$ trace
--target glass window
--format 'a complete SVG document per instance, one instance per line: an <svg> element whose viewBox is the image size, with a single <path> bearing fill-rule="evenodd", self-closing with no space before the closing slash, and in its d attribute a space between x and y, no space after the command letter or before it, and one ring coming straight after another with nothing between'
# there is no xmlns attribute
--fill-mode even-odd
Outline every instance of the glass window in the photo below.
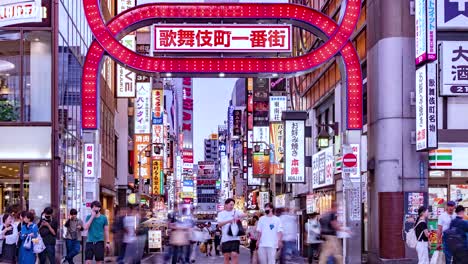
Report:
<svg viewBox="0 0 468 264"><path fill-rule="evenodd" d="M24 166L24 179L23 183L24 189L24 200L25 202L24 207L29 210L33 209L37 212L42 212L46 206L50 206L51 200L51 168L49 162L42 162L38 163L26 163Z"/></svg>
<svg viewBox="0 0 468 264"><path fill-rule="evenodd" d="M0 122L16 122L20 121L21 92L20 81L21 71L20 38L20 32L16 31L6 31L0 30L0 110Z"/></svg>
<svg viewBox="0 0 468 264"><path fill-rule="evenodd" d="M0 213L5 213L7 209L14 208L19 212L21 198L20 193L20 163L0 163Z"/></svg>
<svg viewBox="0 0 468 264"><path fill-rule="evenodd" d="M465 206L466 208L468 205L468 185L465 185L461 184L459 185L451 185L450 188L450 199L453 201L457 202L457 203Z"/></svg>
<svg viewBox="0 0 468 264"><path fill-rule="evenodd" d="M51 32L36 31L24 33L24 100L25 104L24 111L25 121L47 122L51 122L51 107L52 75Z"/></svg>
<svg viewBox="0 0 468 264"><path fill-rule="evenodd" d="M436 218L441 214L443 213L445 209L445 205L448 198L447 193L447 188L445 187L430 187L428 191L429 195L429 205L431 210L430 211L430 218Z"/></svg>

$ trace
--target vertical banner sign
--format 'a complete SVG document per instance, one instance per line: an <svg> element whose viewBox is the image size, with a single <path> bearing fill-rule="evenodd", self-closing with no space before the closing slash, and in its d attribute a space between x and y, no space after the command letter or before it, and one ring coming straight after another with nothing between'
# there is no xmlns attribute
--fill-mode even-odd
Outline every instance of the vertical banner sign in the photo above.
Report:
<svg viewBox="0 0 468 264"><path fill-rule="evenodd" d="M270 122L281 122L282 120L281 121L282 112L286 110L287 108L287 97L285 96L272 96L269 98L270 102L269 108L270 112Z"/></svg>
<svg viewBox="0 0 468 264"><path fill-rule="evenodd" d="M251 191L248 193L247 206L246 210L258 210L258 191Z"/></svg>
<svg viewBox="0 0 468 264"><path fill-rule="evenodd" d="M260 186L261 184L261 178L255 178L253 175L253 167L248 167L247 178L247 182L248 186Z"/></svg>
<svg viewBox="0 0 468 264"><path fill-rule="evenodd" d="M163 109L164 103L164 91L161 89L156 89L152 90L152 124L155 125L161 125L163 124L163 120L164 108Z"/></svg>
<svg viewBox="0 0 468 264"><path fill-rule="evenodd" d="M440 79L441 85L440 94L446 96L468 96L468 41L443 41L441 47L442 58L441 59L442 65L440 65L441 73Z"/></svg>
<svg viewBox="0 0 468 264"><path fill-rule="evenodd" d="M286 120L285 123L285 180L286 183L305 183L305 165L304 161L305 157L305 121L301 120Z"/></svg>
<svg viewBox="0 0 468 264"><path fill-rule="evenodd" d="M270 197L269 192L259 192L259 208L260 210L264 210L265 204L270 202Z"/></svg>
<svg viewBox="0 0 468 264"><path fill-rule="evenodd" d="M151 143L150 140L150 135L148 134L135 134L134 137L134 161L135 167L134 171L135 179L139 179L140 165L141 167L141 174L142 178L146 180L150 178L151 171L150 170L150 158L146 157L144 149L149 150L149 146L147 149L144 148L147 146ZM141 157L141 164L139 164L139 161ZM140 152L142 152L140 158Z"/></svg>
<svg viewBox="0 0 468 264"><path fill-rule="evenodd" d="M270 141L272 148L274 157L273 168L273 174L278 175L282 175L284 171L282 168L280 160L283 158L284 152L284 124L282 123L271 123L270 126Z"/></svg>
<svg viewBox="0 0 468 264"><path fill-rule="evenodd" d="M234 106L230 105L228 109L228 126L229 136L231 137L233 136L234 124Z"/></svg>
<svg viewBox="0 0 468 264"><path fill-rule="evenodd" d="M152 163L152 194L155 195L159 195L163 194L161 192L162 181L161 183L162 176L161 178L162 170L162 160L153 160Z"/></svg>
<svg viewBox="0 0 468 264"><path fill-rule="evenodd" d="M285 78L274 78L270 79L270 91L273 92L286 92L286 87L287 79Z"/></svg>
<svg viewBox="0 0 468 264"><path fill-rule="evenodd" d="M269 155L264 155L264 151L266 148L265 142L268 145L270 141L269 138L269 127L254 127L253 136L253 143L254 149L256 144L260 146L259 152L253 151L253 173L254 177L270 177L270 171L269 167L270 163L270 159Z"/></svg>
<svg viewBox="0 0 468 264"><path fill-rule="evenodd" d="M321 188L322 187L329 186L334 184L334 167L335 159L333 153L334 146L331 146L317 153L312 156L312 181L313 189Z"/></svg>
<svg viewBox="0 0 468 264"><path fill-rule="evenodd" d="M265 78L254 78L253 81L253 126L269 126L269 79Z"/></svg>
<svg viewBox="0 0 468 264"><path fill-rule="evenodd" d="M121 65L117 64L117 98L134 98L136 95L135 83L136 81L136 74L131 70L127 69ZM136 49L136 35L128 35L122 38L121 43L127 48L133 51Z"/></svg>
<svg viewBox="0 0 468 264"><path fill-rule="evenodd" d="M182 102L183 106L182 107L182 118L183 122L182 124L183 138L183 142L184 148L193 149L193 129L192 131L193 123L193 86L191 78L182 78L183 97Z"/></svg>
<svg viewBox="0 0 468 264"><path fill-rule="evenodd" d="M418 65L426 61L432 61L436 59L436 44L437 42L436 37L436 7L435 0L416 0L415 4L416 28L415 45L416 43L416 58L415 62L417 66Z"/></svg>
<svg viewBox="0 0 468 264"><path fill-rule="evenodd" d="M137 96L135 100L134 121L135 134L149 134L151 129L150 119L151 113L150 107L151 103L151 83L137 83Z"/></svg>
<svg viewBox="0 0 468 264"><path fill-rule="evenodd" d="M233 115L233 136L238 137L242 135L242 131L241 127L242 123L242 110L234 110Z"/></svg>
<svg viewBox="0 0 468 264"><path fill-rule="evenodd" d="M85 156L84 163L84 177L87 178L95 178L95 166L94 162L95 156L95 148L94 144L84 144L84 158Z"/></svg>
<svg viewBox="0 0 468 264"><path fill-rule="evenodd" d="M426 113L427 105L427 69L425 65L416 70L416 151L422 151L427 149L427 111Z"/></svg>
<svg viewBox="0 0 468 264"><path fill-rule="evenodd" d="M437 63L432 62L416 70L416 109L417 113L416 120L416 151L424 151L437 148L438 143L437 134L437 67Z"/></svg>

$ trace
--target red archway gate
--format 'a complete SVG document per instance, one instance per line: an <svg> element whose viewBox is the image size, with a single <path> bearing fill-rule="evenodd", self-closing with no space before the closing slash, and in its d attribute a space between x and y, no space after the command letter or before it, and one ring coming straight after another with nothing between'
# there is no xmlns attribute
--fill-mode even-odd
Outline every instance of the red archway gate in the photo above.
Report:
<svg viewBox="0 0 468 264"><path fill-rule="evenodd" d="M95 38L89 49L85 62L82 80L82 129L97 129L98 84L100 63L105 53L124 65L136 71L150 73L170 73L201 76L205 74L222 73L229 75L277 74L289 76L305 73L324 63L340 52L343 58L347 91L347 129L362 129L362 85L361 68L358 56L349 39L355 28L360 12L361 0L346 0L344 14L339 25L327 16L315 10L301 5L285 4L218 4L214 3L168 4L155 3L138 6L120 13L105 25L99 7L99 0L83 0L86 17ZM146 56L133 52L122 45L118 38L130 29L157 19L185 19L287 19L301 22L316 28L330 39L315 50L299 57L281 58L239 58L225 57L221 58L155 57Z"/></svg>

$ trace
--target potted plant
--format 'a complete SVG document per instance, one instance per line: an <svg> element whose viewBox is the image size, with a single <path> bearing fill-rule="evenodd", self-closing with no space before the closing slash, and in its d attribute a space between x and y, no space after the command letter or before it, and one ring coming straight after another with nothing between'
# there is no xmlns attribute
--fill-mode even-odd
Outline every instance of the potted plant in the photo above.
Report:
<svg viewBox="0 0 468 264"><path fill-rule="evenodd" d="M4 100L6 101L1 101L0 99L0 122L3 121L16 121L18 117L18 113L17 111L18 107L15 107L11 102Z"/></svg>

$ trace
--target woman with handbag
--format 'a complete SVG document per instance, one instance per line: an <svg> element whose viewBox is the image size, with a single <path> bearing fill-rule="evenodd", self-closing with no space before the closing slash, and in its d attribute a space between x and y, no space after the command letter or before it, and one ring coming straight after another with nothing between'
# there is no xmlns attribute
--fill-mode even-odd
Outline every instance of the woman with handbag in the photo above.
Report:
<svg viewBox="0 0 468 264"><path fill-rule="evenodd" d="M24 218L24 223L22 226L20 238L20 248L19 263L24 264L35 264L36 260L36 255L34 252L32 239L37 238L38 234L38 229L37 225L33 223L34 219L34 215L30 212L27 212Z"/></svg>
<svg viewBox="0 0 468 264"><path fill-rule="evenodd" d="M7 263L14 263L16 255L16 245L18 238L18 232L17 228L13 224L14 218L8 214L4 214L2 219L4 223L0 227L0 239L2 244L2 248L1 252L2 254L1 261Z"/></svg>
<svg viewBox="0 0 468 264"><path fill-rule="evenodd" d="M418 264L429 264L429 246L428 241L429 233L426 221L426 219L428 215L428 211L426 207L425 206L421 206L418 210L418 217L416 221L415 230L416 237L418 238L418 242L417 243L416 248L418 255Z"/></svg>

